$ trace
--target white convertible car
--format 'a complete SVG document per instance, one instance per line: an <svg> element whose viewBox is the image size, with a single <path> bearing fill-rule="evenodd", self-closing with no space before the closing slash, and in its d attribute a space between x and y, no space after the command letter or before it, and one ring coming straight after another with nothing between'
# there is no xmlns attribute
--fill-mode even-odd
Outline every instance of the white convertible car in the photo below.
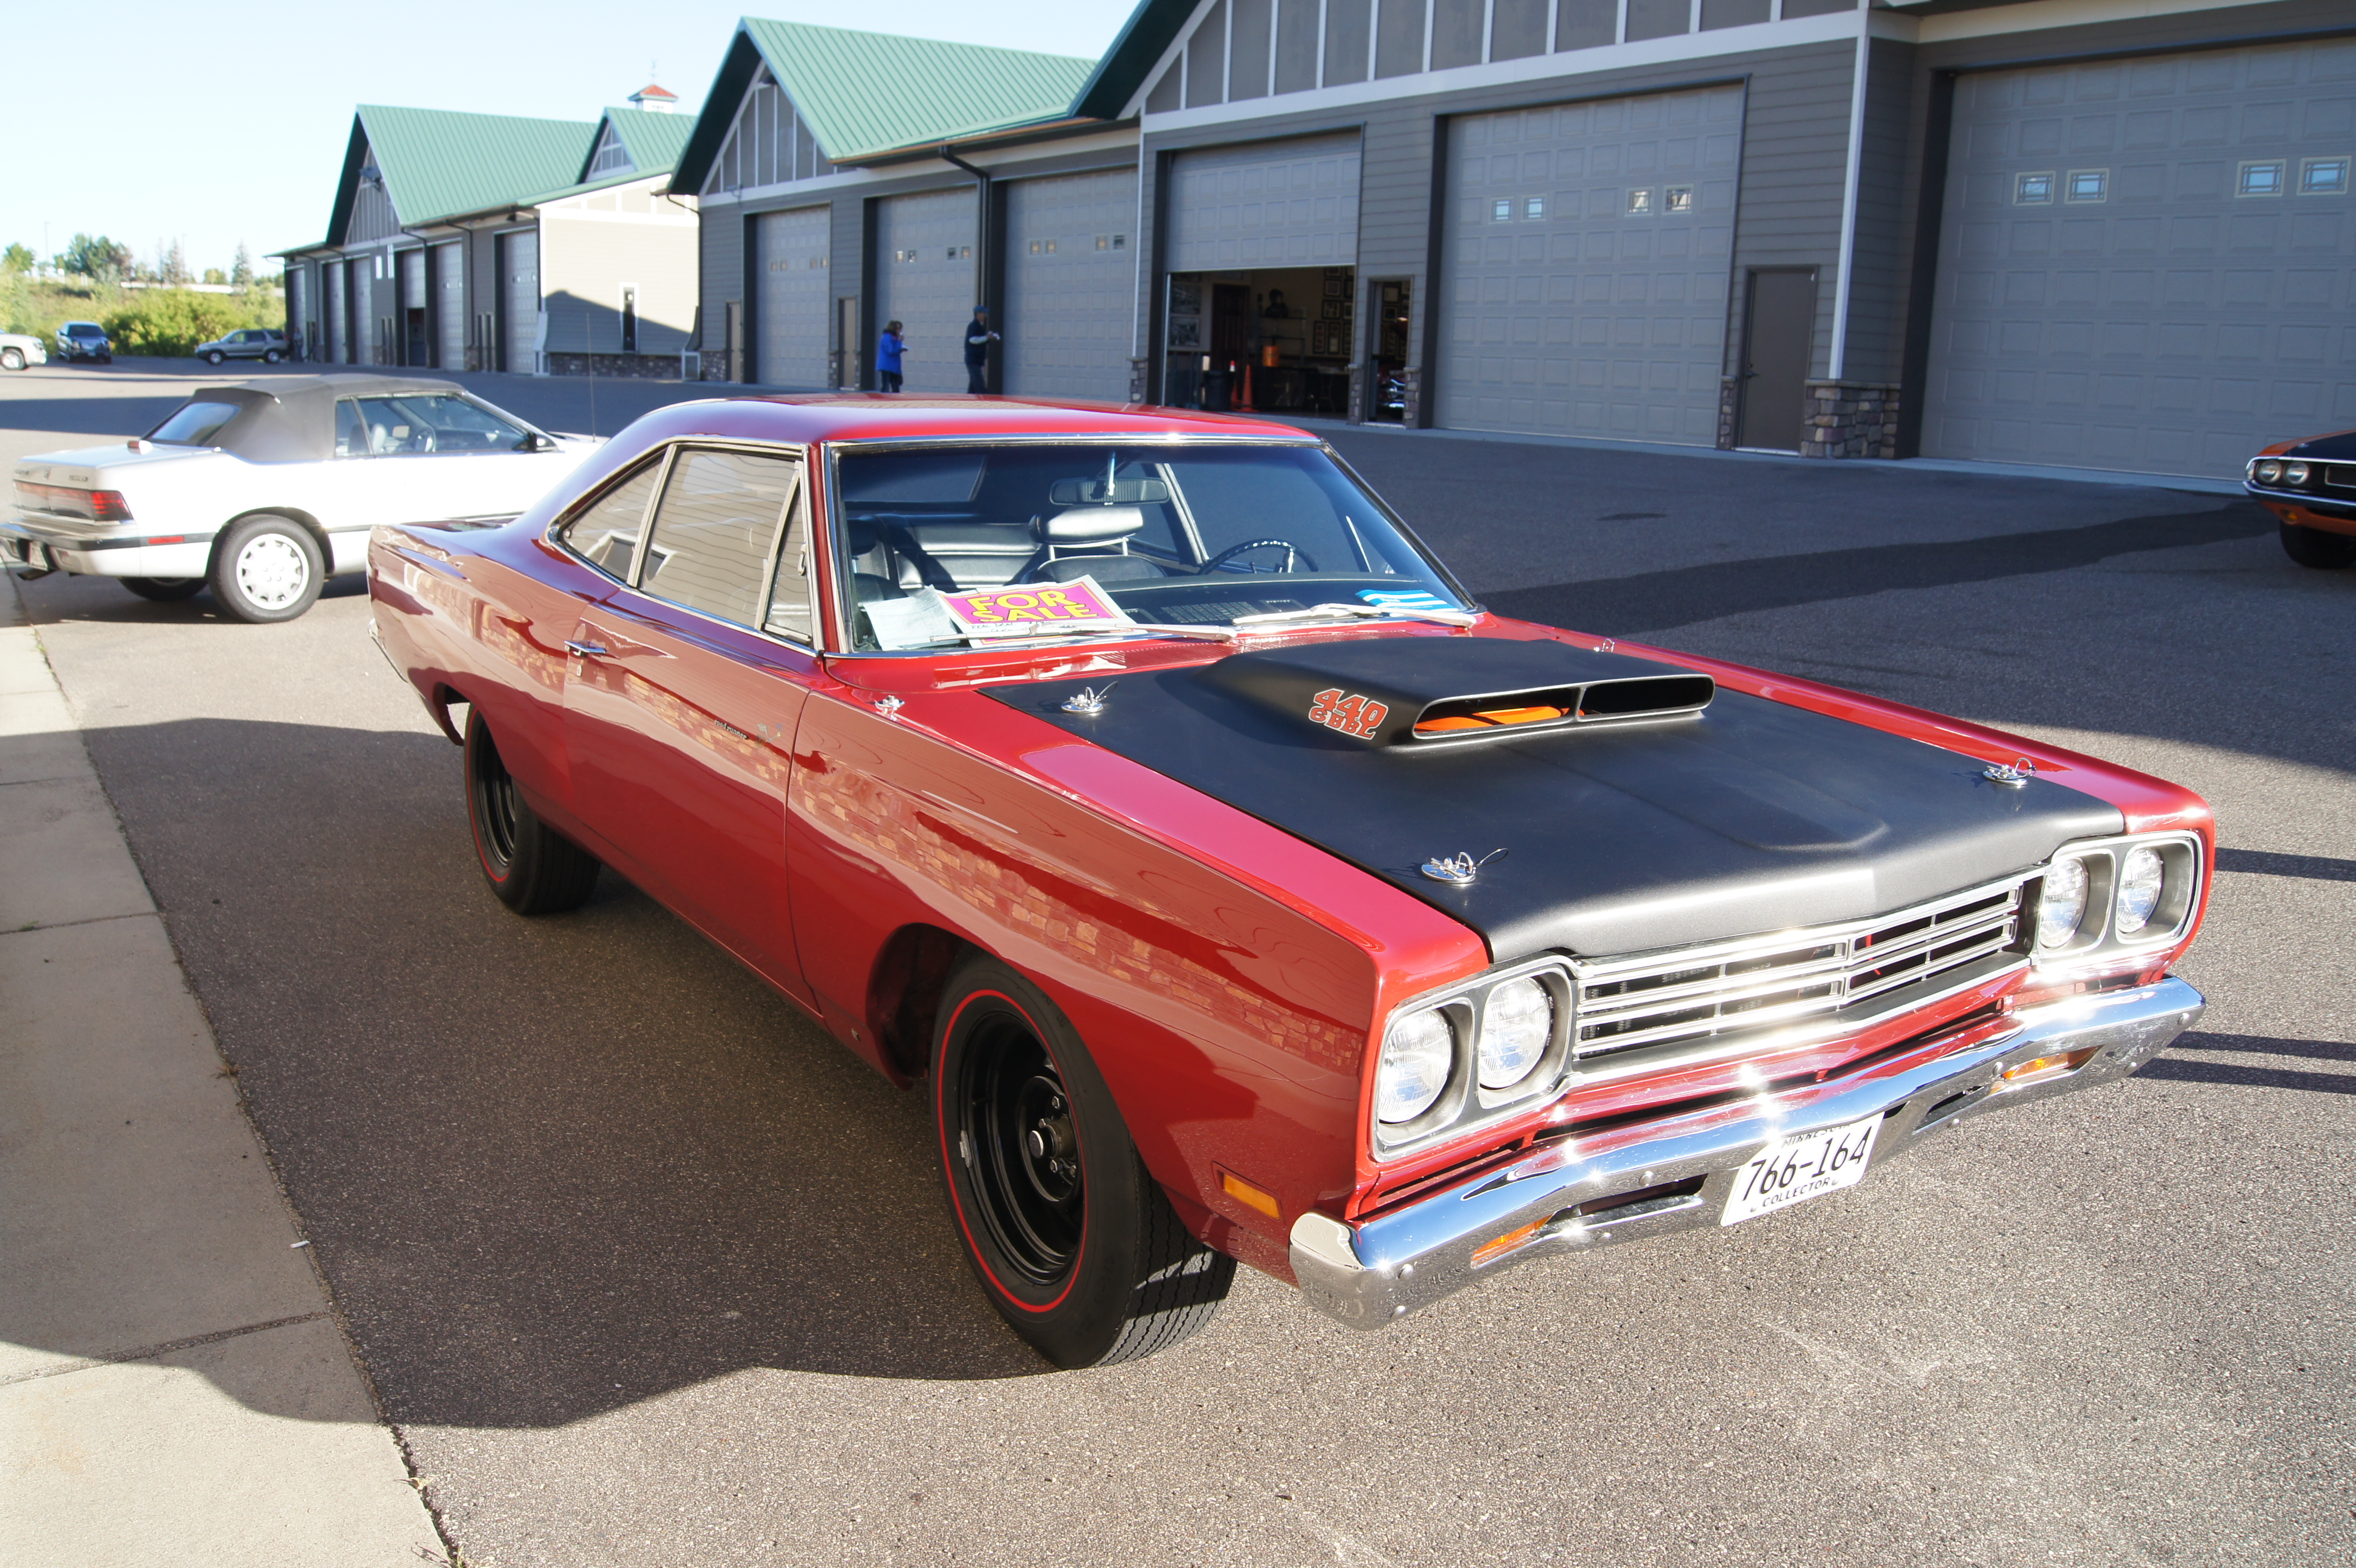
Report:
<svg viewBox="0 0 2356 1568"><path fill-rule="evenodd" d="M291 620L311 607L327 575L362 571L369 529L380 523L511 517L526 509L601 443L597 438L551 435L435 379L327 373L202 388L151 431L126 443L32 456L16 464L13 511L0 532L0 564L30 576L55 571L115 577L133 592L155 601L187 598L209 586L223 612L250 622Z"/></svg>

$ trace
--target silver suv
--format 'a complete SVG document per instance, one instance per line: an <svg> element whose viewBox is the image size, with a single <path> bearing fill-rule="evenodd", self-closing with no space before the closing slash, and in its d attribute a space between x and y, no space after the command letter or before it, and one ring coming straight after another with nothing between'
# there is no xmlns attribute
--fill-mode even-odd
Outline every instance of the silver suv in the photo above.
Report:
<svg viewBox="0 0 2356 1568"><path fill-rule="evenodd" d="M258 359L271 364L277 364L287 353L284 333L268 328L248 328L234 331L219 339L199 345L195 351L197 356L214 365L219 365L230 359Z"/></svg>

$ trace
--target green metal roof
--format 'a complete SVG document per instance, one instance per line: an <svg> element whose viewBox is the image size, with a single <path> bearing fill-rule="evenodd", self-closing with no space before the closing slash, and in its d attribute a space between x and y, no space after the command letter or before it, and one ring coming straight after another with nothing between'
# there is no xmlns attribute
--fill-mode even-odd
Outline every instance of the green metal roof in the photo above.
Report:
<svg viewBox="0 0 2356 1568"><path fill-rule="evenodd" d="M568 185L579 178L595 133L594 122L550 121L460 112L363 105L358 109L328 234L338 242L347 231L362 158L372 156L401 222L412 227L459 213L477 211Z"/></svg>
<svg viewBox="0 0 2356 1568"><path fill-rule="evenodd" d="M1141 0L1075 98L1073 113L1106 119L1117 118L1194 11L1197 0Z"/></svg>
<svg viewBox="0 0 2356 1568"><path fill-rule="evenodd" d="M630 157L638 177L668 173L676 166L694 128L695 117L673 113L648 112L623 106L609 106L604 110L601 124L610 124ZM590 151L584 154L575 177L586 178L586 166L594 150L596 136L592 135Z"/></svg>
<svg viewBox="0 0 2356 1568"><path fill-rule="evenodd" d="M1097 68L1093 59L748 17L743 19L680 157L671 188L689 193L701 187L757 68L765 62L811 129L827 158L839 164L893 150L1067 116L1075 95Z"/></svg>

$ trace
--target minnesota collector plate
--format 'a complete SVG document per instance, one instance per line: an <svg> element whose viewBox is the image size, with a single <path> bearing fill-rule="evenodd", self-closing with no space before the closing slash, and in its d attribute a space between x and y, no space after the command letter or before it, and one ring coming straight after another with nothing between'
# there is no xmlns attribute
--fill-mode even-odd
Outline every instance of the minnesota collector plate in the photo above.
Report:
<svg viewBox="0 0 2356 1568"><path fill-rule="evenodd" d="M1860 1121L1772 1143L1737 1171L1721 1218L1721 1225L1731 1225L1855 1185L1866 1172L1884 1114L1878 1112Z"/></svg>

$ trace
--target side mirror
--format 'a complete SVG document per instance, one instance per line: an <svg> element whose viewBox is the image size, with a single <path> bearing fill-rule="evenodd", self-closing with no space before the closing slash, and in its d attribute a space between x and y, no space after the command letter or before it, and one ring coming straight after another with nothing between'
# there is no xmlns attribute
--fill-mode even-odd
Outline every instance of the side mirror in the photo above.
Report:
<svg viewBox="0 0 2356 1568"><path fill-rule="evenodd" d="M535 432L528 436L524 449L530 452L549 452L558 450L560 444L552 437L547 435Z"/></svg>

